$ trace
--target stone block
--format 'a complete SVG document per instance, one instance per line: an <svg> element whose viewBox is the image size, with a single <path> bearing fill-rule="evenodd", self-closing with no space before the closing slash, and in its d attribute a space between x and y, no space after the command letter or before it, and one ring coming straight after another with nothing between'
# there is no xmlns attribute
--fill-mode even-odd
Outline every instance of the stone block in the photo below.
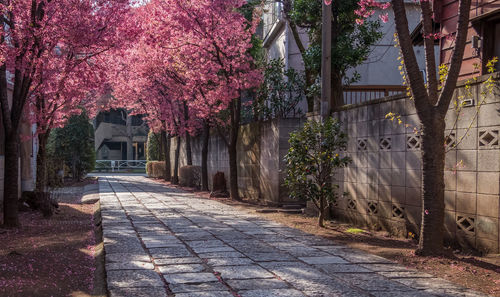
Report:
<svg viewBox="0 0 500 297"><path fill-rule="evenodd" d="M450 170L455 170L456 167L457 169L457 154L456 150L450 150L452 151L448 151L445 155L445 169ZM470 170L472 170L471 168Z"/></svg>
<svg viewBox="0 0 500 297"><path fill-rule="evenodd" d="M476 192L476 172L470 172L461 171L457 172L457 190L463 192L468 192L473 193L471 192Z"/></svg>
<svg viewBox="0 0 500 297"><path fill-rule="evenodd" d="M370 183L372 184L368 184L367 189L367 194L366 198L370 200L378 200L378 189L379 185L378 184Z"/></svg>
<svg viewBox="0 0 500 297"><path fill-rule="evenodd" d="M500 173L498 172L478 172L477 179L477 190L478 194L484 194L499 195L500 193L499 189L500 181Z"/></svg>
<svg viewBox="0 0 500 297"><path fill-rule="evenodd" d="M391 112L393 112L392 109L392 102L388 101L390 102L381 102L379 105L379 119L385 119L387 114Z"/></svg>
<svg viewBox="0 0 500 297"><path fill-rule="evenodd" d="M406 134L395 134L397 135L392 135L392 141L391 150L393 151L400 152L404 152L406 149ZM399 131L402 133L404 133L404 131ZM400 124L395 124L398 125Z"/></svg>
<svg viewBox="0 0 500 297"><path fill-rule="evenodd" d="M497 195L491 195L477 194L477 214L481 216L486 216L499 218L499 209L500 197Z"/></svg>
<svg viewBox="0 0 500 297"><path fill-rule="evenodd" d="M480 127L495 126L499 124L500 122L500 116L499 112L500 108L500 103L492 103L490 104L485 104L481 105L479 113L477 117L478 119L478 126Z"/></svg>
<svg viewBox="0 0 500 297"><path fill-rule="evenodd" d="M452 162L451 158L448 162L448 157L447 159L446 168L453 168L452 171L455 168L460 171L473 171L477 170L477 151L475 150L459 150L455 152L457 153L456 158L454 162Z"/></svg>
<svg viewBox="0 0 500 297"><path fill-rule="evenodd" d="M378 177L379 181L377 182L382 185L391 185L392 171L391 169L381 169L377 172L379 172Z"/></svg>
<svg viewBox="0 0 500 297"><path fill-rule="evenodd" d="M387 185L379 184L378 191L379 200L382 201L391 202L391 187Z"/></svg>
<svg viewBox="0 0 500 297"><path fill-rule="evenodd" d="M470 214L475 214L476 212L476 202L477 196L475 193L471 193L457 192L456 197L456 211L458 212Z"/></svg>
<svg viewBox="0 0 500 297"><path fill-rule="evenodd" d="M421 156L421 152L419 151L407 151L406 154L406 159L407 169L411 169L415 170L417 169L421 169L422 165Z"/></svg>
<svg viewBox="0 0 500 297"><path fill-rule="evenodd" d="M380 128L380 120L371 120L367 122L368 135L371 139L372 138L378 137Z"/></svg>
<svg viewBox="0 0 500 297"><path fill-rule="evenodd" d="M398 124L398 123L389 119L384 119L380 121L380 125L379 134L381 136L388 136L392 135L396 132L395 129Z"/></svg>
<svg viewBox="0 0 500 297"><path fill-rule="evenodd" d="M239 292L238 291L239 296L244 297L260 297L264 296L285 297L307 297L302 292L294 289L257 289L253 290L243 290Z"/></svg>
<svg viewBox="0 0 500 297"><path fill-rule="evenodd" d="M396 168L405 169L406 167L406 165L405 152L403 151L399 152L394 152L391 154L392 162L392 168Z"/></svg>
<svg viewBox="0 0 500 297"><path fill-rule="evenodd" d="M420 228L422 216L422 207L414 206L407 205L405 208L405 215L408 220L409 223L414 226L418 229Z"/></svg>
<svg viewBox="0 0 500 297"><path fill-rule="evenodd" d="M405 203L408 205L414 206L421 207L422 203L421 190L421 188L405 188L406 193L406 198Z"/></svg>
<svg viewBox="0 0 500 297"><path fill-rule="evenodd" d="M406 115L411 115L416 114L416 110L414 102L414 100L404 100L405 104L405 107Z"/></svg>
<svg viewBox="0 0 500 297"><path fill-rule="evenodd" d="M392 188L391 186L391 194L392 202L398 204L405 204L406 196L405 192L406 188L404 187L393 186Z"/></svg>
<svg viewBox="0 0 500 297"><path fill-rule="evenodd" d="M445 201L445 210L454 211L456 211L456 191L448 191L446 190L444 195Z"/></svg>
<svg viewBox="0 0 500 297"><path fill-rule="evenodd" d="M498 235L499 230L498 229L499 219L497 218L488 217L484 216L479 216L478 214L476 224L476 233L477 237L482 238L488 239L493 241L497 241L499 233Z"/></svg>
<svg viewBox="0 0 500 297"><path fill-rule="evenodd" d="M422 171L420 170L406 170L405 179L405 183L406 187L416 188L420 188L421 187Z"/></svg>
<svg viewBox="0 0 500 297"><path fill-rule="evenodd" d="M492 240L480 237L476 238L475 248L485 254L498 254L499 252L499 241L497 240Z"/></svg>
<svg viewBox="0 0 500 297"><path fill-rule="evenodd" d="M370 184L378 184L378 180L379 174L378 169L375 167L369 167L367 170L367 182Z"/></svg>
<svg viewBox="0 0 500 297"><path fill-rule="evenodd" d="M367 119L370 120L377 120L379 119L380 109L380 105L378 104L373 104L366 106L367 108Z"/></svg>
<svg viewBox="0 0 500 297"><path fill-rule="evenodd" d="M405 125L406 129L406 133L414 134L415 130L416 129L420 130L421 123L417 114L413 114L404 117Z"/></svg>
<svg viewBox="0 0 500 297"><path fill-rule="evenodd" d="M107 271L107 281L109 289L118 288L148 287L163 287L164 285L159 275L155 271L151 270L116 270L114 271Z"/></svg>
<svg viewBox="0 0 500 297"><path fill-rule="evenodd" d="M464 107L460 112L460 116L459 114L456 126L458 129L463 128L474 127L472 128L477 127L478 121L478 117L476 117L476 108L472 107ZM456 119L456 114L454 115L450 115L452 119ZM450 114L450 111L447 113ZM480 113L481 114L482 110ZM447 126L450 127L452 126Z"/></svg>
<svg viewBox="0 0 500 297"><path fill-rule="evenodd" d="M449 171L445 170L444 173L445 189L448 190L456 190L457 178L457 173L453 171Z"/></svg>
<svg viewBox="0 0 500 297"><path fill-rule="evenodd" d="M128 297L132 296L137 297L167 297L167 294L164 288L158 287L152 287L150 288L143 287L139 288L113 288L109 290L109 296L112 297Z"/></svg>
<svg viewBox="0 0 500 297"><path fill-rule="evenodd" d="M360 183L368 183L368 178L367 174L368 170L367 168L357 168L356 172L357 176L357 182Z"/></svg>
<svg viewBox="0 0 500 297"><path fill-rule="evenodd" d="M368 128L368 123L367 121L357 122L357 132L356 136L359 137L364 137L368 136L369 133Z"/></svg>
<svg viewBox="0 0 500 297"><path fill-rule="evenodd" d="M377 169L379 168L379 161L380 159L379 154L378 152L372 153L374 152L368 152L367 157L367 167Z"/></svg>
<svg viewBox="0 0 500 297"><path fill-rule="evenodd" d="M449 235L450 238L453 238L455 235L457 227L456 222L456 215L455 211L449 211L445 210L444 215L444 228L445 232Z"/></svg>
<svg viewBox="0 0 500 297"><path fill-rule="evenodd" d="M336 256L331 256L317 257L311 256L313 257L300 257L298 258L308 264L314 265L325 264L348 264L348 262L341 258Z"/></svg>
<svg viewBox="0 0 500 297"><path fill-rule="evenodd" d="M379 156L379 163L380 169L391 169L392 167L392 158L391 152L384 151L380 151Z"/></svg>
<svg viewBox="0 0 500 297"><path fill-rule="evenodd" d="M478 153L478 166L477 170L480 171L490 171L499 172L500 170L500 150L479 150Z"/></svg>
<svg viewBox="0 0 500 297"><path fill-rule="evenodd" d="M403 169L392 169L391 174L391 185L394 186L405 186L405 170Z"/></svg>
<svg viewBox="0 0 500 297"><path fill-rule="evenodd" d="M478 146L477 129L478 128L473 128L469 129L457 129L457 149L462 150L476 150Z"/></svg>

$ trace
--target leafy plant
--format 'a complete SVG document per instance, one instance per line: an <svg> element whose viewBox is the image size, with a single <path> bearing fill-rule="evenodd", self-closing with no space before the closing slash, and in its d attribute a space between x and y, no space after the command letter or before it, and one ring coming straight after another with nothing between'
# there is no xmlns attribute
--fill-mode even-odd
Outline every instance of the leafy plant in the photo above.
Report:
<svg viewBox="0 0 500 297"><path fill-rule="evenodd" d="M163 161L164 159L163 153L162 151L160 134L159 133L149 132L148 137L147 144L147 148L146 152L147 156L147 161Z"/></svg>
<svg viewBox="0 0 500 297"><path fill-rule="evenodd" d="M348 157L343 157L340 152L346 149L347 145L347 134L341 130L341 123L331 118L327 118L323 123L312 120L306 122L304 126L301 130L291 133L289 141L290 145L290 149L285 157L287 175L285 179L285 185L290 189L290 196L296 199L300 199L312 201L319 211L319 226L323 228L324 212L339 195L338 190L338 185L333 183L333 175L337 169L347 166L352 160Z"/></svg>
<svg viewBox="0 0 500 297"><path fill-rule="evenodd" d="M302 111L296 107L305 97L305 83L303 75L292 68L286 69L282 59L271 59L265 66L263 71L264 77L263 82L257 92L254 104L254 112L260 120L266 120L276 118L285 118L301 115Z"/></svg>
<svg viewBox="0 0 500 297"><path fill-rule="evenodd" d="M64 160L64 162L70 169L74 180L79 180L87 173L93 170L95 165L94 129L86 113L83 111L81 115L72 116L64 127L53 130L49 138L48 148L49 158L53 160L55 159Z"/></svg>

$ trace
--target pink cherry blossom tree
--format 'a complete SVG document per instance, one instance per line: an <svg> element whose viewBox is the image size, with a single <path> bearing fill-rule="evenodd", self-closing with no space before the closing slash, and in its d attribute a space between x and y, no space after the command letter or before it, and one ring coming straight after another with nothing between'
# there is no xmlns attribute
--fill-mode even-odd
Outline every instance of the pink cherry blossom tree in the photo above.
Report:
<svg viewBox="0 0 500 297"><path fill-rule="evenodd" d="M122 13L124 8L128 7L128 1L124 0L113 1L109 0L92 1L88 0L64 0L60 1L44 0L1 0L0 5L2 29L0 39L0 102L2 113L2 118L5 134L5 168L9 168L4 181L4 226L17 226L19 222L17 210L19 144L20 140L19 129L22 116L29 102L37 97L39 102L68 98L67 94L63 96L60 86L71 85L72 81L61 78L68 74L68 68L63 68L63 74L55 65L65 65L60 63L52 64L58 55L75 54L77 59L95 53L94 45L104 41L111 36L104 33L108 30L109 19ZM12 99L8 98L7 89L8 83L13 85ZM64 111L54 112L57 118L65 112L71 113L74 109L70 108ZM65 84L60 84L61 80L65 80ZM60 122L55 118L53 123ZM82 47L85 43L89 47ZM41 122L46 123L39 117ZM80 52L83 48L87 50ZM54 97L56 93L61 94Z"/></svg>

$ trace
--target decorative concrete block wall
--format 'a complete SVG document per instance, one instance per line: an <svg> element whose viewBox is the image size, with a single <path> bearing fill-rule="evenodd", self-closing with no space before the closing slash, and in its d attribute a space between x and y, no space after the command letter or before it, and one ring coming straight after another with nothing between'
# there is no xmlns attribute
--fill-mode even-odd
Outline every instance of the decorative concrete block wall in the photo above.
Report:
<svg viewBox="0 0 500 297"><path fill-rule="evenodd" d="M355 223L380 227L404 235L409 232L418 233L421 222L421 139L419 133L414 131L420 125L412 100L400 97L390 97L360 106L350 106L334 115L344 123L349 135L347 154L354 160L351 165L335 177L341 184L341 190L349 192L349 196L339 199L332 211L339 217ZM500 120L500 97L496 94L488 96L477 113L477 103L485 99L480 95L484 87L477 83L471 89L476 105L463 108L458 117L454 109L450 108L446 118L447 122L446 140L447 146L445 178L446 189L445 196L445 227L447 239L487 252L499 253L499 219L500 151L499 142ZM385 118L390 111L401 116L401 124ZM461 101L464 93L462 84L455 94L455 100Z"/></svg>
<svg viewBox="0 0 500 297"><path fill-rule="evenodd" d="M270 204L278 204L290 201L286 190L283 185L285 173L285 165L283 160L289 148L288 139L289 133L300 127L303 122L299 119L277 119L260 123L252 123L241 126L237 145L238 155L238 183L241 196L249 199L261 201ZM209 188L211 189L213 175L218 171L225 172L226 182L229 188L229 159L225 142L216 131L212 130L210 140L208 162ZM192 150L193 164L201 167L202 136L192 137ZM186 165L185 140L181 139L180 166ZM175 149L178 138L173 138L171 144L170 154L172 162L172 171L174 165Z"/></svg>

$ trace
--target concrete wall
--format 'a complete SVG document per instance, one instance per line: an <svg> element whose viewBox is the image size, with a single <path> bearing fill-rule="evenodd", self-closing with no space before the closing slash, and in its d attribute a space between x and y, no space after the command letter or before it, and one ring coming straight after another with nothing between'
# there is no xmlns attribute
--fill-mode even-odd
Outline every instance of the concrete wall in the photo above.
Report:
<svg viewBox="0 0 500 297"><path fill-rule="evenodd" d="M336 216L349 221L365 225L373 225L388 229L404 235L408 232L418 233L421 221L421 165L420 136L412 130L420 125L412 100L401 98L388 98L360 106L351 107L335 114L345 123L350 138L346 154L352 157L353 163L337 176L341 186L341 190L348 191L350 195L339 200L333 209ZM445 227L447 239L488 252L499 253L499 218L500 152L499 148L500 122L500 95L489 95L475 118L478 99L483 88L479 83L471 87L476 106L466 107L461 111L458 120L456 110L450 109L446 118L450 145L454 143L458 143L455 149L451 148L446 155L445 181L446 185L445 204ZM403 123L400 125L384 118L388 112L400 113ZM464 94L463 86L456 91L455 98Z"/></svg>
<svg viewBox="0 0 500 297"><path fill-rule="evenodd" d="M304 122L299 119L278 119L259 123L251 123L240 127L240 136L237 144L238 156L238 183L241 196L250 199L270 204L278 204L288 201L286 190L283 186L285 164L283 160L289 147L288 140L289 133L298 128ZM229 188L229 161L226 143L213 129L210 140L208 165L209 183L210 190L212 186L212 179L214 174L219 171L225 172L226 182ZM193 165L201 166L202 135L192 138L192 149ZM186 166L185 140L181 139L180 166ZM178 138L172 139L170 155L172 162L172 171L174 165L175 149Z"/></svg>

